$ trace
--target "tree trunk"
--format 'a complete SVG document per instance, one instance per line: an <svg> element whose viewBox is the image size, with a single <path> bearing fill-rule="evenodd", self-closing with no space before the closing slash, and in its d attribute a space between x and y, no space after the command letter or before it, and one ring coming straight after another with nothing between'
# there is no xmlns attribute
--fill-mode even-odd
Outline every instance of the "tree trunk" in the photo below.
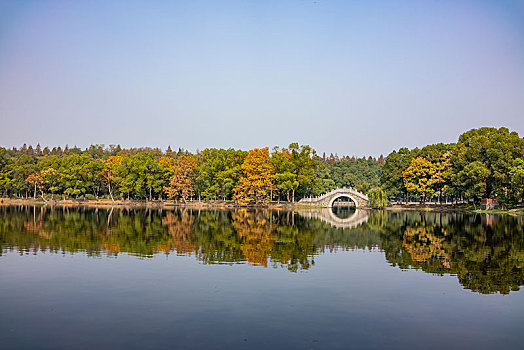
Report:
<svg viewBox="0 0 524 350"><path fill-rule="evenodd" d="M114 198L112 193L111 186L110 182L108 182L108 188L109 192L112 202L114 202Z"/></svg>

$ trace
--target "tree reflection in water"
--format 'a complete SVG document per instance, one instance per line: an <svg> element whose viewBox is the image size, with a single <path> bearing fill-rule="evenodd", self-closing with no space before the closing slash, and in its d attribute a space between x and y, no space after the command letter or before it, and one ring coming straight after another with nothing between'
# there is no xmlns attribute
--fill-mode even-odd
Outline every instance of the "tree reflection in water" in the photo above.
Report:
<svg viewBox="0 0 524 350"><path fill-rule="evenodd" d="M334 227L313 215L286 211L254 210L198 210L184 209L160 210L129 208L115 208L111 209L23 206L1 206L0 211L0 255L12 250L24 254L43 252L64 253L84 252L90 256L130 254L145 258L161 253L194 256L205 264L223 264L246 263L258 266L283 267L293 272L310 269L314 264L314 257L327 251L359 249L377 249L383 251L388 262L402 269L414 268L437 275L454 274L465 288L480 293L508 293L524 285L524 222L522 217L477 215L458 213L430 213L370 211L360 225L348 229Z"/></svg>

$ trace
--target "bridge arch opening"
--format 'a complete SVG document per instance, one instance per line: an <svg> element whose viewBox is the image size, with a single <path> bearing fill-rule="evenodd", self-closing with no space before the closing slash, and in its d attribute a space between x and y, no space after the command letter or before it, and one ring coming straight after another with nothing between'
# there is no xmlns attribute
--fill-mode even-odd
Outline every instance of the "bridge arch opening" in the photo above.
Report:
<svg viewBox="0 0 524 350"><path fill-rule="evenodd" d="M341 202L343 201L352 203L355 208L358 207L358 202L353 196L343 193L345 194L339 194L333 197L329 202L329 207L333 208L335 202L336 203Z"/></svg>
<svg viewBox="0 0 524 350"><path fill-rule="evenodd" d="M355 212L357 206L357 202L349 195L341 194L332 199L329 206L331 211L333 215L340 219L346 219L352 216Z"/></svg>

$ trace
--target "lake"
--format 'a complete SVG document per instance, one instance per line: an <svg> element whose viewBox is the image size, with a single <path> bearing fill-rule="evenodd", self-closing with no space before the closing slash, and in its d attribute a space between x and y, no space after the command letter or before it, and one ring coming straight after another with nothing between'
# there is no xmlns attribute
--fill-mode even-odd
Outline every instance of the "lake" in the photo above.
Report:
<svg viewBox="0 0 524 350"><path fill-rule="evenodd" d="M7 349L97 349L115 348L138 349L319 349L400 348L404 349L523 348L524 338L524 218L478 214L401 211L367 211L343 208L304 211L155 209L24 206L0 206L0 347Z"/></svg>

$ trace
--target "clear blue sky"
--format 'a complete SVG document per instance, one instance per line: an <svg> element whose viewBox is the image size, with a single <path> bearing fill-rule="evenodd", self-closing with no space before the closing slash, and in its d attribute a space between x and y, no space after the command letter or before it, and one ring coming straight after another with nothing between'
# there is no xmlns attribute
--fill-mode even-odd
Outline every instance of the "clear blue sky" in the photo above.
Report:
<svg viewBox="0 0 524 350"><path fill-rule="evenodd" d="M524 1L494 0L370 1L49 1L0 0L0 145L9 147L24 144L85 146L94 143L183 148L193 150L214 147L250 148L276 145L285 146L294 141L311 145L319 152L362 155L386 154L403 146L413 147L438 142L454 142L462 131L481 126L506 126L524 136Z"/></svg>

